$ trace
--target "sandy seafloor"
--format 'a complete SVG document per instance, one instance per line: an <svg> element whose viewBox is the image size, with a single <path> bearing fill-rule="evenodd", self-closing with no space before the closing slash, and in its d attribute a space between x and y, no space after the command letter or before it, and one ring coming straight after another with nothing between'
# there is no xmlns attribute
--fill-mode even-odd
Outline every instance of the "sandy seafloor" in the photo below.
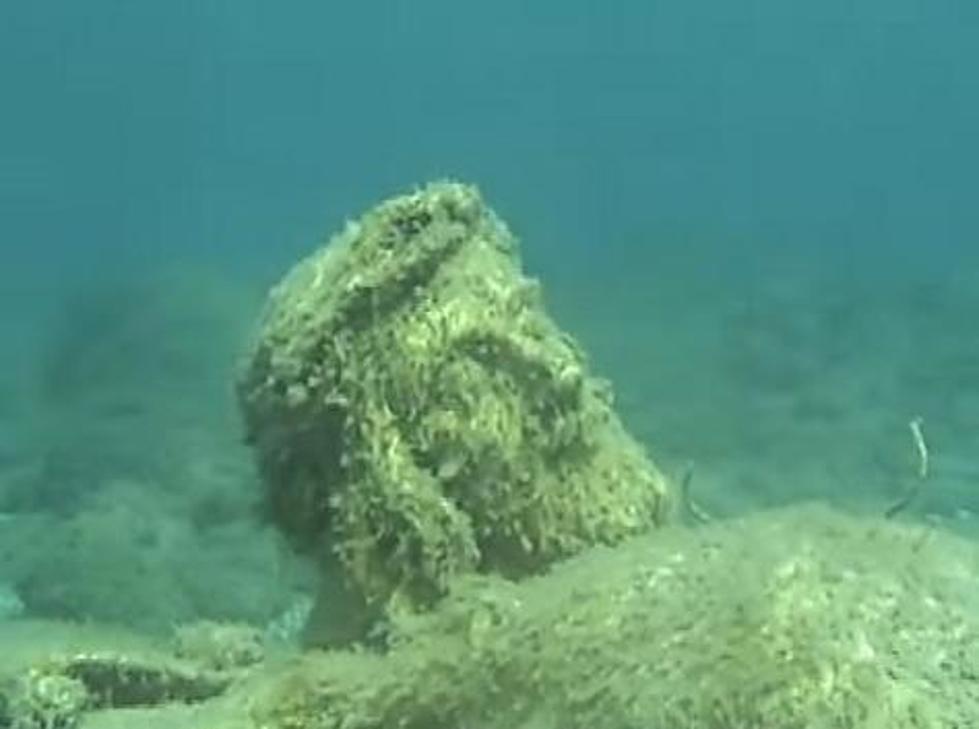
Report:
<svg viewBox="0 0 979 729"><path fill-rule="evenodd" d="M234 620L277 631L312 591L311 570L254 518L259 485L240 435L232 394L234 364L276 271L254 281L217 270L175 267L112 281L32 281L6 287L1 321L4 353L0 397L0 674L9 674L55 651L98 648L166 652L172 627L199 619ZM585 347L597 372L613 381L623 419L669 474L694 463L693 491L699 505L719 520L774 506L813 500L875 520L913 483L919 462L907 424L920 416L929 451L929 472L920 496L899 518L979 539L979 336L979 267L964 264L937 271L872 272L838 259L801 259L774 252L745 262L734 245L680 239L608 250L602 262L537 260L531 240L524 244L529 269L542 278L550 311ZM161 712L91 714L84 727L222 727L220 713L240 719L242 703L231 698L203 710L176 706Z"/></svg>

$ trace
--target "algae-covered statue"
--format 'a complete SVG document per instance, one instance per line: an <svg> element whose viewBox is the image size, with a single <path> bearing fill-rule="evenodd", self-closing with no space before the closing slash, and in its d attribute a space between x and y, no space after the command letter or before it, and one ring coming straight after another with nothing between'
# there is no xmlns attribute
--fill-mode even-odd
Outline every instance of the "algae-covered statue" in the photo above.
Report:
<svg viewBox="0 0 979 729"><path fill-rule="evenodd" d="M364 605L418 609L434 604L453 577L468 573L492 573L518 579L591 545L615 543L663 522L668 483L614 414L608 385L590 375L582 351L545 313L537 283L522 275L516 240L472 186L440 182L380 204L299 265L273 290L255 343L239 380L238 391L249 439L257 453L270 517L298 544L318 551L327 570L335 553L340 571Z"/></svg>

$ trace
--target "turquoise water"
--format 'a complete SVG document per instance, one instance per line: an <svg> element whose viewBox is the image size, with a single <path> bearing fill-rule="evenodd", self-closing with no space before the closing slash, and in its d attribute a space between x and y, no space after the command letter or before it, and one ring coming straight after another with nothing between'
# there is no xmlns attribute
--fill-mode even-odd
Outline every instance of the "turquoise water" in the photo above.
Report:
<svg viewBox="0 0 979 729"><path fill-rule="evenodd" d="M693 461L696 499L717 518L813 499L861 514L881 514L900 496L921 462L909 423L919 420L930 460L926 487L901 517L979 533L979 217L974 199L979 119L979 5L902 0L797 4L778 2L450 2L272 3L179 0L165 3L6 3L0 13L0 471L0 620L30 617L106 622L162 634L175 623L205 618L275 625L314 591L313 570L256 517L259 486L232 397L233 374L267 290L293 262L380 199L442 176L474 182L521 239L525 267L542 281L549 310L583 344L597 373L612 379L624 421L671 475Z"/></svg>

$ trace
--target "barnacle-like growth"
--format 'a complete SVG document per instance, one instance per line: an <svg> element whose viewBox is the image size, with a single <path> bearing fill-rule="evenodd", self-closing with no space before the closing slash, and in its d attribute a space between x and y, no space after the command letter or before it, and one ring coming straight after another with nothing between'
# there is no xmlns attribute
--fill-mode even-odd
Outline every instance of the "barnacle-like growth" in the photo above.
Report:
<svg viewBox="0 0 979 729"><path fill-rule="evenodd" d="M248 433L260 463L269 514L297 543L335 553L357 594L376 605L428 606L443 593L450 578L461 573L487 571L519 578L589 545L613 543L654 526L663 519L667 489L664 478L620 424L612 408L608 385L590 376L581 350L544 312L537 284L521 274L516 240L470 185L439 183L380 204L299 265L273 291L257 338L237 387Z"/></svg>

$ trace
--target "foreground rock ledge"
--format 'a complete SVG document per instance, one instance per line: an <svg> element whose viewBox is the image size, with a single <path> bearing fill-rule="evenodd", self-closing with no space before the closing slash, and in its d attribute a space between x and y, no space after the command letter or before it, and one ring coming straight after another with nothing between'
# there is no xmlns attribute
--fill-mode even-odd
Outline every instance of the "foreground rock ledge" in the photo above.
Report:
<svg viewBox="0 0 979 729"><path fill-rule="evenodd" d="M398 624L388 656L336 652L307 655L263 700L255 721L264 729L587 729L772 727L779 729L946 729L973 727L979 714L979 546L928 527L846 517L814 506L764 514L694 530L668 529L609 549L597 548L554 567L550 573L514 584L495 578L465 579L433 613Z"/></svg>

